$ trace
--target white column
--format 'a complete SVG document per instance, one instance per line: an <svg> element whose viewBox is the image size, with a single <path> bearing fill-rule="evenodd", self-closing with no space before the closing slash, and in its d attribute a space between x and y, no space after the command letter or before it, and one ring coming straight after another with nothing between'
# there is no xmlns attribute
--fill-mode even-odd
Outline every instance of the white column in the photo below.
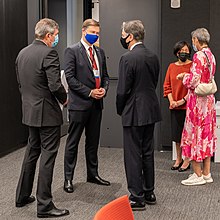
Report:
<svg viewBox="0 0 220 220"><path fill-rule="evenodd" d="M67 47L73 44L78 42L81 38L81 32L83 20L83 1L81 0L67 0L67 40Z"/></svg>
<svg viewBox="0 0 220 220"><path fill-rule="evenodd" d="M172 160L176 160L176 153L177 155L176 150L176 142L172 141Z"/></svg>
<svg viewBox="0 0 220 220"><path fill-rule="evenodd" d="M92 18L96 20L97 21L99 21L99 0L94 0L92 1L94 5L94 8L92 10Z"/></svg>

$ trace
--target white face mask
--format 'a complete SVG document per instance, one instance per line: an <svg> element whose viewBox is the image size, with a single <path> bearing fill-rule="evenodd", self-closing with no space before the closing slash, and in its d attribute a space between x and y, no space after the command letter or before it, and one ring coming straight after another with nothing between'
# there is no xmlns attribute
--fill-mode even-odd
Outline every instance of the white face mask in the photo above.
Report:
<svg viewBox="0 0 220 220"><path fill-rule="evenodd" d="M196 53L198 51L197 47L193 44L192 45L193 49Z"/></svg>

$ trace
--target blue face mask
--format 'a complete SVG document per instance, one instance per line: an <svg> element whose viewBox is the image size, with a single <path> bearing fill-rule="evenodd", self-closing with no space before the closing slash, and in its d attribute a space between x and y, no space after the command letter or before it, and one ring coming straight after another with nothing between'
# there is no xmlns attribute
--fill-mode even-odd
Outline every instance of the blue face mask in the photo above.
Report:
<svg viewBox="0 0 220 220"><path fill-rule="evenodd" d="M59 40L58 33L55 37L55 39L53 43L52 42L52 47L54 47L58 44Z"/></svg>
<svg viewBox="0 0 220 220"><path fill-rule="evenodd" d="M193 44L192 45L193 49L196 53L198 51L197 47Z"/></svg>
<svg viewBox="0 0 220 220"><path fill-rule="evenodd" d="M99 36L95 34L88 34L88 32L85 36L85 38L90 44L94 44L98 39Z"/></svg>

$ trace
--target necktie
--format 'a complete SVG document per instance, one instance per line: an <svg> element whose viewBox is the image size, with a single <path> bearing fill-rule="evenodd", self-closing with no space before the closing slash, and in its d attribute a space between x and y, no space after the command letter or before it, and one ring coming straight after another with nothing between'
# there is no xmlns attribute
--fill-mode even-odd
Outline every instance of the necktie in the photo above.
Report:
<svg viewBox="0 0 220 220"><path fill-rule="evenodd" d="M90 59L92 64L93 72L94 70L97 71L98 69L94 56L93 52L92 47L89 47ZM100 88L100 76L95 74L96 88Z"/></svg>

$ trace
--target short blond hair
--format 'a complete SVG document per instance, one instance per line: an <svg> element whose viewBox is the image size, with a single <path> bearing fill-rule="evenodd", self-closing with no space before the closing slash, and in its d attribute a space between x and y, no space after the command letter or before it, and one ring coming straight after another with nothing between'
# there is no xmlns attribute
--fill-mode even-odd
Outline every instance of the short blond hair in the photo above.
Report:
<svg viewBox="0 0 220 220"><path fill-rule="evenodd" d="M100 26L99 22L93 19L87 19L83 22L82 29L84 30L88 28L89 26L93 26L100 27Z"/></svg>

